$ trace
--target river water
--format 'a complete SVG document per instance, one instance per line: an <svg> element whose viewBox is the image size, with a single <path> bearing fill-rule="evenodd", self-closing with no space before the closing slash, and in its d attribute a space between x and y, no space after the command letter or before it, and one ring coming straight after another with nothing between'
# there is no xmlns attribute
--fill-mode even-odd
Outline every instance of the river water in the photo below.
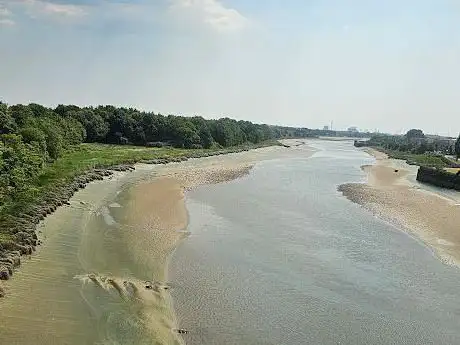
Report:
<svg viewBox="0 0 460 345"><path fill-rule="evenodd" d="M93 183L72 198L70 206L61 207L39 227L43 244L31 258L23 257L24 263L11 280L3 283L8 294L0 302L0 344L139 345L182 344L173 329L178 325L191 331L183 336L188 345L323 344L460 344L460 273L457 269L443 265L426 246L405 233L378 219L337 192L337 186L343 183L365 181L360 165L372 163L373 159L353 147L351 142L318 141L308 142L318 150L312 157L309 147L249 152L245 159L262 159L247 177L225 183L199 187L186 194L190 236L182 240L170 260L169 275L165 275L165 263L178 238L183 238L184 232L168 232L158 225L161 209L176 230L174 204L185 214L178 187L156 179L175 170L186 170L188 175L197 168L211 164L226 164L243 160L242 155L218 157L165 166L141 166L130 174L117 174L111 179ZM169 290L172 294L176 315L172 311ZM167 290L149 282L166 283Z"/></svg>
<svg viewBox="0 0 460 345"><path fill-rule="evenodd" d="M191 331L184 337L188 345L235 344L243 345L277 344L460 344L460 272L455 268L444 265L434 256L431 250L418 241L344 198L336 189L341 183L365 181L365 176L359 166L373 162L367 154L353 148L350 142L313 141L312 146L319 150L310 158L300 150L296 157L271 160L257 164L250 175L238 180L217 185L199 187L187 195L187 206L190 216L189 230L191 234L174 253L170 265L170 276L174 287L172 294L180 326Z"/></svg>

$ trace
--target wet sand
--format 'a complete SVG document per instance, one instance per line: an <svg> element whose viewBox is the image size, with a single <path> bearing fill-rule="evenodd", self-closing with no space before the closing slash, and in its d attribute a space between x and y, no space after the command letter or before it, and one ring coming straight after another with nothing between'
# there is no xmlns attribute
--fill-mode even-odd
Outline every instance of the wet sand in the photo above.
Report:
<svg viewBox="0 0 460 345"><path fill-rule="evenodd" d="M188 216L184 201L186 191L198 185L223 182L243 176L248 173L255 163L263 160L295 155L295 148L271 147L236 154L192 160L160 166L138 164L135 172L118 174L108 179L92 183L72 197L70 206L62 207L44 221L40 228L40 236L44 243L31 258L23 258L24 263L11 280L1 284L7 295L0 300L0 343L21 344L181 344L182 340L174 331L177 327L169 292L167 269L168 258L180 240L186 236Z"/></svg>
<svg viewBox="0 0 460 345"><path fill-rule="evenodd" d="M372 149L365 150L376 158L375 164L361 167L367 173L367 184L361 184L353 183L341 185L339 189L347 198L363 206L378 216L404 229L421 240L433 249L435 254L446 264L460 266L460 206L456 198L448 198L435 191L428 191L423 189L423 185L410 181L408 177L412 173L411 167L401 161L390 159L383 153Z"/></svg>

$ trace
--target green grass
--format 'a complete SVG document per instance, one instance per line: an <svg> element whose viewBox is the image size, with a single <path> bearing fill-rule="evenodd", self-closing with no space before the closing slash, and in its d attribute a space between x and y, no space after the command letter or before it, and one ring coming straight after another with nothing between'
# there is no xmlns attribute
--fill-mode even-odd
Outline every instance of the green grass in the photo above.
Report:
<svg viewBox="0 0 460 345"><path fill-rule="evenodd" d="M249 149L267 146L279 145L279 141L268 141L256 145L252 144L243 145L224 149L219 148L209 149L181 149L169 147L161 148L151 148L135 146L121 145L97 144L82 144L71 149L53 163L48 165L35 183L39 187L43 187L56 182L61 182L94 168L98 168L107 167L120 164L133 164L145 160L150 160L162 158L185 157L195 153L222 151L228 151L240 148L245 148Z"/></svg>
<svg viewBox="0 0 460 345"><path fill-rule="evenodd" d="M443 156L431 154L415 154L406 152L387 150L383 151L388 154L390 158L405 160L410 164L422 166L432 167L439 168L446 168L451 166L452 162L448 159Z"/></svg>
<svg viewBox="0 0 460 345"><path fill-rule="evenodd" d="M93 168L113 166L119 164L130 164L138 162L142 160L148 160L163 157L173 157L184 156L189 152L198 150L190 150L170 148L149 148L132 146L93 144L81 144L65 154L53 163L48 165L38 179L38 186L45 186L55 181L71 178Z"/></svg>

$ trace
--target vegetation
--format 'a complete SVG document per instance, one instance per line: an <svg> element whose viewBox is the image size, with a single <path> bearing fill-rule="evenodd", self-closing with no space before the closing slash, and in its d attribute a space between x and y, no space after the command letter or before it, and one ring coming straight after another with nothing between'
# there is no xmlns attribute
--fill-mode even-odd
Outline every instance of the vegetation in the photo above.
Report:
<svg viewBox="0 0 460 345"><path fill-rule="evenodd" d="M408 152L397 151L391 150L384 150L388 155L391 158L405 160L408 164L438 168L440 169L450 167L452 166L452 161L442 155L431 153L416 154Z"/></svg>
<svg viewBox="0 0 460 345"><path fill-rule="evenodd" d="M118 108L111 106L87 107L82 108L72 105L60 105L53 109L36 104L10 106L0 101L0 265L2 260L2 251L13 253L15 249L27 254L28 249L17 247L17 243L31 245L38 240L32 236L37 221L63 203L77 190L90 181L101 178L108 172L100 169L106 167L143 161L164 162L252 148L275 143L278 138L315 136L314 131L306 128L293 128L267 125L229 119L207 120L201 117L165 116L129 108Z"/></svg>
<svg viewBox="0 0 460 345"><path fill-rule="evenodd" d="M420 129L411 129L404 135L397 135L375 134L366 142L355 142L355 146L371 146L385 152L392 158L405 160L410 164L414 164L424 166L440 168L451 167L456 166L454 162L445 156L454 154L455 148L453 141L446 138L436 137L429 138Z"/></svg>
<svg viewBox="0 0 460 345"><path fill-rule="evenodd" d="M125 145L141 145L145 147L175 147L177 151L168 150L168 154L180 154L182 149L210 149L214 150L248 144L256 145L271 140L284 137L304 137L312 135L310 130L254 124L247 121L237 121L227 118L216 120L206 120L201 117L164 116L152 113L110 106L88 107L82 108L72 105L60 105L54 109L47 108L37 104L7 106L4 102L0 104L0 215L6 205L36 194L43 181L49 181L48 175L53 168L63 175L67 168L78 173L82 169L76 169L73 165L77 164L83 169L87 168L86 163L90 161L94 166L105 164L117 164L127 160L134 161L163 153L151 149L135 150L128 146L124 149L110 147L109 149L88 145L78 146L84 142Z"/></svg>
<svg viewBox="0 0 460 345"><path fill-rule="evenodd" d="M460 134L455 143L455 149L454 149L457 160L459 159L460 155Z"/></svg>
<svg viewBox="0 0 460 345"><path fill-rule="evenodd" d="M451 189L460 190L460 172L452 172L446 171L442 169L434 169L426 167L421 166L418 171L417 176L417 180L421 182L428 183L442 188L446 188Z"/></svg>
<svg viewBox="0 0 460 345"><path fill-rule="evenodd" d="M425 136L422 130L418 129L411 129L406 133L405 137L410 140L412 139L425 138Z"/></svg>

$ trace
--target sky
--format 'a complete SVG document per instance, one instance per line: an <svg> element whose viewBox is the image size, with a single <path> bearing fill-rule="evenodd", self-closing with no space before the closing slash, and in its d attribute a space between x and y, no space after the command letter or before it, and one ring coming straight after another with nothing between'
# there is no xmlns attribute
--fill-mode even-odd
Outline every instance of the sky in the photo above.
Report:
<svg viewBox="0 0 460 345"><path fill-rule="evenodd" d="M400 133L414 127L433 134L457 136L460 131L460 0L135 0L0 0L0 99L10 104L35 102L49 106L60 104L94 105L111 104L176 115L200 115L206 118L228 117L262 123L318 128L332 124L335 130L351 126L384 132Z"/></svg>

